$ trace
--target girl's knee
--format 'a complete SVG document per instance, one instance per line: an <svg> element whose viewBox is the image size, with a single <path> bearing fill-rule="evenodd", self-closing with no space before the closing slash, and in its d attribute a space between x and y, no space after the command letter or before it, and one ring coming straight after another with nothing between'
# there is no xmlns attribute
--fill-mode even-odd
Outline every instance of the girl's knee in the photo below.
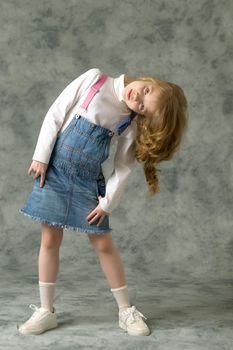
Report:
<svg viewBox="0 0 233 350"><path fill-rule="evenodd" d="M91 243L95 249L97 253L109 253L114 249L114 245L112 239L111 233L107 233L107 234L100 235L96 234L89 234L88 236Z"/></svg>
<svg viewBox="0 0 233 350"><path fill-rule="evenodd" d="M63 235L63 229L61 228L50 226L46 224L42 224L42 229L41 244L44 248L49 249L54 249L59 248L62 241Z"/></svg>

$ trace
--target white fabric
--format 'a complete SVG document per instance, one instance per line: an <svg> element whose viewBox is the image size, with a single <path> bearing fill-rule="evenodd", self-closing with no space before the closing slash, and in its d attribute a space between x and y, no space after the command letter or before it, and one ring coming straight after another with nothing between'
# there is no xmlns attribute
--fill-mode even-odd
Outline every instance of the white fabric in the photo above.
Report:
<svg viewBox="0 0 233 350"><path fill-rule="evenodd" d="M41 307L42 307L49 310L51 312L53 312L53 306L55 290L55 283L49 282L45 282L39 281L39 289L40 295Z"/></svg>
<svg viewBox="0 0 233 350"><path fill-rule="evenodd" d="M136 117L125 131L119 136L116 131L117 124L131 112L124 101L122 93L124 88L124 73L116 78L108 77L98 93L96 94L86 110L81 107L90 86L94 84L103 72L97 68L93 68L84 73L70 83L62 92L52 104L47 113L42 124L34 153L32 159L48 164L56 139L58 134L62 133L71 121L75 113L82 115L90 121L96 124L109 129L115 133L112 137L110 147L117 140L117 148L114 160L114 168L106 184L106 196L100 199L100 207L105 211L109 213L116 208L118 204L135 161Z"/></svg>
<svg viewBox="0 0 233 350"><path fill-rule="evenodd" d="M127 308L131 306L129 300L128 288L127 285L125 285L119 288L112 288L110 289L113 294L116 301L118 305L120 311L121 310Z"/></svg>

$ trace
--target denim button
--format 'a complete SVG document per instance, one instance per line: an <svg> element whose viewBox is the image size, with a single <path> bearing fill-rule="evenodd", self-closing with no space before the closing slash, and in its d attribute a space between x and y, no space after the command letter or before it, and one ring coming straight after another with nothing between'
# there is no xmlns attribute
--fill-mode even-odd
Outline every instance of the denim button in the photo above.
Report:
<svg viewBox="0 0 233 350"><path fill-rule="evenodd" d="M75 114L75 116L78 120L80 117L80 115Z"/></svg>
<svg viewBox="0 0 233 350"><path fill-rule="evenodd" d="M109 136L112 136L113 134L113 132L111 130L109 133Z"/></svg>

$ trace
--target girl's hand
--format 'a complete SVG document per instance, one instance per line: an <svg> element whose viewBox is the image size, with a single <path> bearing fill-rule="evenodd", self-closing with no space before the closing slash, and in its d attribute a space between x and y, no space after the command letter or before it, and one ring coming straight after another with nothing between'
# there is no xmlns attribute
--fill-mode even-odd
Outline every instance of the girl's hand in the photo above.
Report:
<svg viewBox="0 0 233 350"><path fill-rule="evenodd" d="M33 179L35 180L38 176L41 176L40 183L40 187L43 187L44 184L46 171L48 167L48 164L43 163L38 161L33 160L28 170L28 175L32 175L31 174L33 171L35 174Z"/></svg>
<svg viewBox="0 0 233 350"><path fill-rule="evenodd" d="M103 221L106 215L108 215L110 214L106 212L101 209L100 205L99 205L85 218L88 220L89 224L91 224L99 218L101 219L98 222L97 227L99 227ZM101 198L101 196L98 196L98 198Z"/></svg>

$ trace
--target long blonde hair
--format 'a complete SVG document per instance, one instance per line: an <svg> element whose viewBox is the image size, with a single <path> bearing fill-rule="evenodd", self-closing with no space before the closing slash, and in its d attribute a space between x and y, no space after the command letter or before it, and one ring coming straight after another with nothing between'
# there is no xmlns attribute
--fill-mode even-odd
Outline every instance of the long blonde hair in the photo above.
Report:
<svg viewBox="0 0 233 350"><path fill-rule="evenodd" d="M156 168L159 162L171 159L176 151L179 149L183 135L187 128L188 114L187 108L188 108L187 100L181 87L173 83L161 80L156 77L150 77L146 76L133 79L134 80L148 81L153 83L159 90L159 96L155 114L153 116L139 115L136 121L137 125L136 146L135 156L138 162L142 163L144 172L149 189L149 193L152 195L160 191L157 172L162 170ZM127 76L124 82L128 83L133 80L127 80Z"/></svg>

